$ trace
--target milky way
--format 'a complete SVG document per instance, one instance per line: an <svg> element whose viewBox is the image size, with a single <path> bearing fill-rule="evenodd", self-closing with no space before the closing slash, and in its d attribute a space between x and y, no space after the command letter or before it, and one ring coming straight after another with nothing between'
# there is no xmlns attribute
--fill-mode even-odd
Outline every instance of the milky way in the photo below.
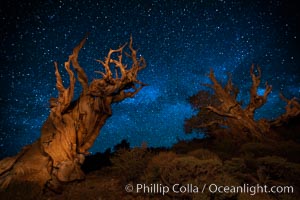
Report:
<svg viewBox="0 0 300 200"><path fill-rule="evenodd" d="M79 62L90 78L101 78L93 72L102 68L94 59L103 59L110 48L117 48L128 40L132 33L134 45L147 61L148 67L139 75L139 79L148 84L135 98L126 100L113 106L113 116L107 121L91 151L96 152L112 147L123 139L128 140L132 146L140 146L143 141L150 146L170 146L179 140L202 136L196 134L186 135L183 128L184 119L191 117L194 113L187 101L188 97L204 88L200 83L210 83L207 74L212 67L221 83L226 81L228 72L232 73L233 81L241 90L239 97L246 105L249 98L249 88L251 81L249 70L252 63L259 64L262 69L262 82L268 81L273 87L268 103L256 113L256 117L272 119L284 112L284 104L277 95L281 91L289 98L300 95L299 48L296 44L299 40L296 26L299 16L296 10L297 6L283 1L234 1L230 0L168 1L97 1L49 1L42 2L9 1L1 6L1 98L0 151L1 157L14 154L19 151L21 147L34 141L39 137L40 128L49 114L48 99L57 96L54 72L53 61L59 61L61 71L63 71L63 63L86 32L90 32L89 38L79 57ZM263 83L258 92L264 92ZM63 76L67 82L67 76L64 71ZM77 83L78 94L81 88Z"/></svg>

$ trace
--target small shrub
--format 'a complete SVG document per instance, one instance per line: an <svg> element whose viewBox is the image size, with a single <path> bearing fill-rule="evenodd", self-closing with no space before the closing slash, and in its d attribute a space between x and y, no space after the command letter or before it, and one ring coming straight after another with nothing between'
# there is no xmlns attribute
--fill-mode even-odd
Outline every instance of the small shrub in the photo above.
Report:
<svg viewBox="0 0 300 200"><path fill-rule="evenodd" d="M184 156L182 155L177 155L173 152L169 152L161 153L153 157L149 163L145 175L145 179L150 183L160 183L167 186L171 187L172 185L177 183L182 185L191 184L199 187L200 189L203 184L215 183L221 185L225 183L231 185L236 184L235 180L227 174L223 172L222 167L222 161L213 153L207 150L203 149L199 149ZM208 191L205 191L205 193L193 194L186 194L185 198L190 199L210 199L210 195ZM221 196L228 196L224 194L215 194L215 199L222 199ZM230 194L229 196L235 196L234 194Z"/></svg>
<svg viewBox="0 0 300 200"><path fill-rule="evenodd" d="M226 160L231 158L237 155L239 147L239 146L236 142L236 141L229 138L223 138L221 139L216 139L214 142L213 146L214 152L216 152L222 160Z"/></svg>
<svg viewBox="0 0 300 200"><path fill-rule="evenodd" d="M148 164L147 168L145 171L144 179L147 183L151 183L160 182L161 176L160 177L161 171L161 169L164 168L170 164L177 156L174 152L170 152L160 152L158 155L154 156Z"/></svg>
<svg viewBox="0 0 300 200"><path fill-rule="evenodd" d="M247 171L247 166L244 160L245 159L239 158L233 158L230 160L228 160L224 162L224 170L229 173L234 175L238 175L240 173L246 173Z"/></svg>
<svg viewBox="0 0 300 200"><path fill-rule="evenodd" d="M298 177L300 176L300 164L289 162L287 162L284 158L276 156L267 156L265 157L259 158L257 161L259 166L263 166L265 169L266 173L268 173L268 176L272 177L274 179L283 179L296 182L298 181Z"/></svg>
<svg viewBox="0 0 300 200"><path fill-rule="evenodd" d="M116 152L116 154L111 158L112 166L113 164L113 169L117 175L119 175L120 179L125 183L131 182L138 181L140 178L144 173L144 171L147 166L149 160L151 159L152 155L146 148L134 148L130 150L122 149Z"/></svg>
<svg viewBox="0 0 300 200"><path fill-rule="evenodd" d="M188 155L193 156L199 159L200 160L207 160L209 159L221 161L217 154L214 153L206 149L198 149L193 151L192 151L188 153Z"/></svg>
<svg viewBox="0 0 300 200"><path fill-rule="evenodd" d="M167 165L166 166L161 168L161 175L167 182L171 184L180 183L184 184L185 183L191 183L193 182L198 183L202 183L205 181L207 181L217 175L222 165L221 161L209 159L207 160L200 160L192 156L184 156L182 157L178 157L173 160Z"/></svg>
<svg viewBox="0 0 300 200"><path fill-rule="evenodd" d="M256 157L260 157L268 155L272 155L276 149L274 147L264 143L258 143L250 142L252 143L247 143L243 145L242 146L240 150L241 153L244 154L250 154Z"/></svg>
<svg viewBox="0 0 300 200"><path fill-rule="evenodd" d="M287 159L287 161L292 162L300 163L300 145L294 141L283 141L279 143L278 142L277 147L278 155Z"/></svg>
<svg viewBox="0 0 300 200"><path fill-rule="evenodd" d="M1 199L11 199L18 200L29 199L27 200L41 199L42 197L42 189L38 184L33 182L26 181L24 182L12 182L6 190L2 191L0 189L0 195Z"/></svg>

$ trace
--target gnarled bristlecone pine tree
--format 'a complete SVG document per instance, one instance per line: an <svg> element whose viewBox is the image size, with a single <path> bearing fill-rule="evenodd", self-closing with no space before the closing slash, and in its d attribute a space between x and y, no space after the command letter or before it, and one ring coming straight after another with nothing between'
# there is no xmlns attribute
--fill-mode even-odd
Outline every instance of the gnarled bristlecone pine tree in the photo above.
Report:
<svg viewBox="0 0 300 200"><path fill-rule="evenodd" d="M269 137L265 135L269 132L270 126L275 126L280 125L288 120L289 118L297 116L300 114L300 105L296 98L290 100L286 98L281 94L280 95L283 100L287 103L286 109L286 113L275 120L269 121L265 119L255 120L254 115L256 110L261 107L267 102L267 98L273 88L266 82L265 85L265 90L263 95L259 95L257 92L259 86L261 82L261 69L258 65L255 73L255 67L253 64L250 69L250 73L252 80L252 84L250 90L250 103L243 109L241 102L238 102L236 98L240 90L234 86L230 76L224 88L216 78L212 69L210 70L209 77L212 83L213 84L203 84L206 86L212 88L214 93L212 93L203 90L190 98L190 102L195 109L199 109L198 114L185 121L185 126L186 132L190 132L195 129L201 130L210 135L217 137L224 133L231 138L241 141L250 139L262 141Z"/></svg>
<svg viewBox="0 0 300 200"><path fill-rule="evenodd" d="M146 67L146 63L143 57L137 57L137 52L133 47L132 36L129 43L122 46L116 50L111 49L104 61L97 60L104 68L104 72L96 71L104 76L100 79L95 79L89 84L87 76L83 69L78 62L78 55L86 41L87 35L74 49L68 60L63 64L69 76L69 86L65 89L56 61L54 64L55 68L56 84L59 94L57 98L50 98L50 107L51 111L49 116L42 126L40 138L32 144L24 147L20 153L13 157L9 157L0 161L0 185L2 189L8 187L11 182L32 182L39 185L43 188L47 187L56 190L62 182L68 182L83 179L84 175L80 167L84 160L85 156L99 134L101 128L112 114L111 104L133 97L146 85L137 79L138 72ZM73 102L75 83L75 73L77 73L77 79L83 88L78 99ZM130 66L123 64L124 55L132 61ZM125 48L129 48L129 53L125 53ZM115 70L113 75L112 69Z"/></svg>

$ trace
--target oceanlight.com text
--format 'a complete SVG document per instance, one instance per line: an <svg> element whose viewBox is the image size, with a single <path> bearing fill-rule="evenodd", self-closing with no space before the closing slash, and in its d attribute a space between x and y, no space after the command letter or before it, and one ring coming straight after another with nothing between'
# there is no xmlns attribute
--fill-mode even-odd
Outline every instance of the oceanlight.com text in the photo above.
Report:
<svg viewBox="0 0 300 200"><path fill-rule="evenodd" d="M133 185L128 183L125 187L125 191L128 192L140 193L149 194L159 194L164 195L168 193L177 193L179 194L188 193L192 194L208 192L211 193L230 193L235 194L246 193L253 196L258 193L277 194L275 193L281 194L285 193L286 194L290 194L294 193L294 186L278 186L258 185L260 184L253 185L245 184L238 186L227 186L214 184L214 183L210 184L196 185L192 184L188 184L182 185L183 184L164 185L159 183L149 184L144 184L140 183Z"/></svg>

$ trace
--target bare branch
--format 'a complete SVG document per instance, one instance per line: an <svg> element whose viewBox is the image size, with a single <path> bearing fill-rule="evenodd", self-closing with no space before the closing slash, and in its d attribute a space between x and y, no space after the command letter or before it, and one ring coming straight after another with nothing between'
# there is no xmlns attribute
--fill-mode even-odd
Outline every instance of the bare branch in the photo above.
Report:
<svg viewBox="0 0 300 200"><path fill-rule="evenodd" d="M266 87L263 97L265 103L267 101L267 97L270 93L272 90L272 86L267 84L269 83L267 82L266 81L265 86Z"/></svg>
<svg viewBox="0 0 300 200"><path fill-rule="evenodd" d="M280 98L287 103L291 100L287 99L280 91L279 96Z"/></svg>
<svg viewBox="0 0 300 200"><path fill-rule="evenodd" d="M249 93L254 94L258 93L257 92L257 89L260 84L261 72L261 70L259 66L257 66L258 74L257 76L255 75L254 70L254 65L253 63L250 70L250 74L252 79L252 86L250 90L251 92Z"/></svg>
<svg viewBox="0 0 300 200"><path fill-rule="evenodd" d="M260 81L261 75L261 68L258 66L257 65L258 75L255 75L254 71L253 73L254 67L254 63L251 67L250 74L252 78L252 85L250 89L250 102L246 109L247 112L249 116L253 117L255 110L259 108L265 104L267 100L267 98L270 93L272 89L272 86L268 85L267 81L265 84L265 86L266 88L263 96L258 95L257 92L257 88L259 87L261 80Z"/></svg>
<svg viewBox="0 0 300 200"><path fill-rule="evenodd" d="M95 60L100 63L101 63L105 70L105 73L104 73L97 71L97 73L101 73L102 74L104 79L108 81L111 81L112 79L112 73L110 68L110 64L113 63L117 66L116 67L120 68L122 76L121 80L122 79L125 79L126 75L125 71L126 65L125 67L122 63L122 55L124 47L128 44L126 43L118 49L115 50L111 49L109 51L107 57L106 57L104 62L100 60ZM115 60L111 58L113 53L119 53L118 60Z"/></svg>
<svg viewBox="0 0 300 200"><path fill-rule="evenodd" d="M55 74L57 81L56 86L59 92L58 98L56 100L56 105L52 103L51 107L52 106L55 106L56 108L56 114L58 115L63 112L65 111L65 110L70 104L73 98L74 94L75 83L75 79L73 71L70 68L70 61L69 59L66 63L65 61L65 68L69 75L70 80L70 84L68 88L65 88L63 85L61 76L58 69L58 65L57 62L54 62L55 70Z"/></svg>
<svg viewBox="0 0 300 200"><path fill-rule="evenodd" d="M197 125L192 128L206 128L210 127L214 125L227 125L226 121L222 120L212 120L214 121L209 121L209 122Z"/></svg>
<svg viewBox="0 0 300 200"><path fill-rule="evenodd" d="M232 76L229 72L228 75L228 79L227 83L224 88L225 91L231 96L232 96L235 100L239 92L239 89L233 85L232 80Z"/></svg>
<svg viewBox="0 0 300 200"><path fill-rule="evenodd" d="M113 60L111 61L115 64L116 68L120 68L121 74L121 81L125 81L124 80L126 77L126 70L127 66L126 65L124 66L122 62L122 51L121 51L119 56L118 57L119 60ZM123 48L126 46L123 46L122 49L123 51ZM116 72L117 74L117 69ZM118 79L117 77L116 79Z"/></svg>
<svg viewBox="0 0 300 200"><path fill-rule="evenodd" d="M291 99L290 100L285 97L284 96L281 92L280 94L280 98L287 103L286 108L285 106L286 112L275 120L271 122L271 125L276 126L278 126L285 122L287 122L290 118L295 117L300 115L300 105L299 100L295 97L294 97Z"/></svg>
<svg viewBox="0 0 300 200"><path fill-rule="evenodd" d="M76 79L75 79L73 71L70 68L70 62L68 61L69 62L65 62L65 68L69 75L70 83L68 88L67 89L67 94L65 98L66 98L65 106L64 110L69 106L74 96L74 92Z"/></svg>
<svg viewBox="0 0 300 200"><path fill-rule="evenodd" d="M78 55L80 50L81 50L87 39L88 33L79 44L73 49L73 53L69 56L69 61L71 61L74 68L78 75L78 80L81 84L83 89L83 95L85 95L88 91L88 79L86 74L79 64L78 61Z"/></svg>
<svg viewBox="0 0 300 200"><path fill-rule="evenodd" d="M99 71L95 71L95 73L101 74L103 77L103 78L107 75L103 72Z"/></svg>
<svg viewBox="0 0 300 200"><path fill-rule="evenodd" d="M127 98L132 98L146 85L142 85L138 88L136 88L133 86L134 89L136 89L132 92L126 92L123 90L120 92L121 93L113 97L113 102L119 102Z"/></svg>
<svg viewBox="0 0 300 200"><path fill-rule="evenodd" d="M58 69L58 63L56 62L54 62L55 69L56 83L56 88L57 88L59 92L59 97L61 92L62 93L63 93L65 89L63 85L62 79L60 73Z"/></svg>
<svg viewBox="0 0 300 200"><path fill-rule="evenodd" d="M204 108L206 108L211 111L219 115L224 117L228 117L233 118L240 119L240 116L235 115L230 113L224 112L219 109L216 108L212 106L207 106Z"/></svg>

